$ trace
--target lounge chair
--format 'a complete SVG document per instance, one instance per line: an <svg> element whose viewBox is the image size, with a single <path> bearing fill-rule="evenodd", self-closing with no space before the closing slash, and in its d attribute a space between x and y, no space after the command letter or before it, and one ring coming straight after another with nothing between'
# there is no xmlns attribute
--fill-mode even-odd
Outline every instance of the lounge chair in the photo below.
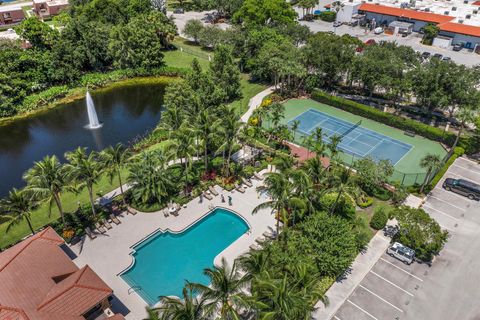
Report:
<svg viewBox="0 0 480 320"><path fill-rule="evenodd" d="M218 193L213 186L209 186L209 188L208 188L212 195L214 196L218 196Z"/></svg>
<svg viewBox="0 0 480 320"><path fill-rule="evenodd" d="M206 199L211 200L213 199L212 195L209 194L205 192L203 192L203 195Z"/></svg>
<svg viewBox="0 0 480 320"><path fill-rule="evenodd" d="M261 243L265 242L265 238L263 237L259 237L255 239L255 243L256 242L259 244L263 244Z"/></svg>
<svg viewBox="0 0 480 320"><path fill-rule="evenodd" d="M169 213L168 209L164 209L163 211L164 217L169 217Z"/></svg>
<svg viewBox="0 0 480 320"><path fill-rule="evenodd" d="M103 226L106 226L104 227L108 230L112 229L112 225L105 219L104 218L101 222Z"/></svg>
<svg viewBox="0 0 480 320"><path fill-rule="evenodd" d="M249 187L252 187L253 185L251 182L246 179L242 177L242 180L245 185Z"/></svg>
<svg viewBox="0 0 480 320"><path fill-rule="evenodd" d="M127 209L127 213L129 213L133 215L136 215L137 213L138 212L134 209L130 207Z"/></svg>
<svg viewBox="0 0 480 320"><path fill-rule="evenodd" d="M255 171L254 176L255 178L261 181L264 179L263 176L262 176L256 172Z"/></svg>
<svg viewBox="0 0 480 320"><path fill-rule="evenodd" d="M121 223L121 222L114 214L110 214L110 218L113 223L117 224L117 225Z"/></svg>
<svg viewBox="0 0 480 320"><path fill-rule="evenodd" d="M242 193L245 193L245 189L241 186L235 183L235 185L234 185L236 190Z"/></svg>
<svg viewBox="0 0 480 320"><path fill-rule="evenodd" d="M86 231L87 236L92 240L96 238L96 235L91 231L90 227L86 227L85 231Z"/></svg>
<svg viewBox="0 0 480 320"><path fill-rule="evenodd" d="M276 233L274 232L265 231L262 235L266 238L273 239L277 238L276 237Z"/></svg>
<svg viewBox="0 0 480 320"><path fill-rule="evenodd" d="M260 250L261 248L260 246L256 244L253 244L248 247L252 250Z"/></svg>
<svg viewBox="0 0 480 320"><path fill-rule="evenodd" d="M106 229L98 222L96 222L95 225L97 231L102 234L106 233Z"/></svg>

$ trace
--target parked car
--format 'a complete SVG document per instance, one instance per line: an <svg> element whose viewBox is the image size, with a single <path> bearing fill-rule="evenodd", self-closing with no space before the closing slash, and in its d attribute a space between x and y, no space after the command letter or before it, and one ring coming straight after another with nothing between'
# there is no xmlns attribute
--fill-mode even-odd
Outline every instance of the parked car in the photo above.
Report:
<svg viewBox="0 0 480 320"><path fill-rule="evenodd" d="M184 14L184 9L182 8L177 8L174 10L174 14Z"/></svg>
<svg viewBox="0 0 480 320"><path fill-rule="evenodd" d="M412 249L397 242L395 242L392 246L387 249L387 254L398 259L406 264L410 265L414 260L415 256L415 251Z"/></svg>
<svg viewBox="0 0 480 320"><path fill-rule="evenodd" d="M443 184L443 188L447 190L447 191L451 191L465 196L472 200L480 200L480 185L474 183L463 179L459 179L447 178Z"/></svg>
<svg viewBox="0 0 480 320"><path fill-rule="evenodd" d="M439 53L435 53L433 56L433 58L442 59L443 57L443 55Z"/></svg>
<svg viewBox="0 0 480 320"><path fill-rule="evenodd" d="M342 22L336 21L334 22L333 23L333 27L340 27L342 24Z"/></svg>
<svg viewBox="0 0 480 320"><path fill-rule="evenodd" d="M374 29L374 33L378 35L379 34L383 33L384 31L385 30L381 27L378 27Z"/></svg>
<svg viewBox="0 0 480 320"><path fill-rule="evenodd" d="M451 61L451 58L447 56L445 56L441 59L444 61Z"/></svg>
<svg viewBox="0 0 480 320"><path fill-rule="evenodd" d="M426 51L421 54L421 55L423 59L428 59L431 55L431 53L430 52L426 52Z"/></svg>
<svg viewBox="0 0 480 320"><path fill-rule="evenodd" d="M461 44L455 44L452 49L454 51L461 51L463 47Z"/></svg>

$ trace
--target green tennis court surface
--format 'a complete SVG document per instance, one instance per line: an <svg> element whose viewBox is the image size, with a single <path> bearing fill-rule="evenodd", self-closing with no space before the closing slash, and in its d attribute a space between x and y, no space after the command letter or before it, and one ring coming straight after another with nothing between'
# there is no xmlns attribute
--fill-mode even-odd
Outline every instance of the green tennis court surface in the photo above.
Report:
<svg viewBox="0 0 480 320"><path fill-rule="evenodd" d="M322 132L326 135L327 143L330 136L336 134L340 136L361 121L361 124L343 137L341 147L341 160L348 164L368 155L376 159L389 159L395 167L394 180L409 185L423 182L426 170L420 167L420 160L427 154L437 154L443 158L447 151L438 143L419 136L412 137L405 135L403 131L366 118L361 117L333 107L308 99L291 99L285 103L285 116L284 123L288 125L295 119L300 121L298 133L295 138L295 143L302 144L304 134L312 134L316 127L322 128Z"/></svg>

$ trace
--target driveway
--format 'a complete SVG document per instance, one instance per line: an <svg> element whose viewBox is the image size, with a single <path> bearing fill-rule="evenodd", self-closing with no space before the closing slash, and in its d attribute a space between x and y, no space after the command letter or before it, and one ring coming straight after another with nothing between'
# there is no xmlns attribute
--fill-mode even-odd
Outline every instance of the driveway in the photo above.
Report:
<svg viewBox="0 0 480 320"><path fill-rule="evenodd" d="M426 198L423 209L440 224L442 228L449 230L450 236L445 247L430 268L427 264L414 263L408 266L384 253L331 319L340 320L366 319L370 320L393 319L429 320L458 319L480 319L480 306L477 302L480 298L478 287L480 280L480 213L480 202L443 190L442 185L445 178L463 178L480 184L480 165L465 158L458 158L449 169L444 177Z"/></svg>

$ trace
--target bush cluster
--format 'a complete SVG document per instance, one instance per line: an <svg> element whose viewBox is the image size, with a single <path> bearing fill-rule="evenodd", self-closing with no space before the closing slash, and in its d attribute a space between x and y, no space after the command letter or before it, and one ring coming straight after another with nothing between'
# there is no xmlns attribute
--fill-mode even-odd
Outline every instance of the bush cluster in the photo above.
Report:
<svg viewBox="0 0 480 320"><path fill-rule="evenodd" d="M461 156L465 153L464 149L460 147L456 147L452 155L439 171L437 173L428 186L426 191L432 190L435 186L441 179L444 175L448 169L454 162L457 158Z"/></svg>
<svg viewBox="0 0 480 320"><path fill-rule="evenodd" d="M370 226L374 229L376 230L380 230L384 228L389 218L385 208L381 206L375 209L374 213L370 222Z"/></svg>
<svg viewBox="0 0 480 320"><path fill-rule="evenodd" d="M336 19L336 13L332 11L324 11L320 13L320 19L323 21L330 22L334 22Z"/></svg>

